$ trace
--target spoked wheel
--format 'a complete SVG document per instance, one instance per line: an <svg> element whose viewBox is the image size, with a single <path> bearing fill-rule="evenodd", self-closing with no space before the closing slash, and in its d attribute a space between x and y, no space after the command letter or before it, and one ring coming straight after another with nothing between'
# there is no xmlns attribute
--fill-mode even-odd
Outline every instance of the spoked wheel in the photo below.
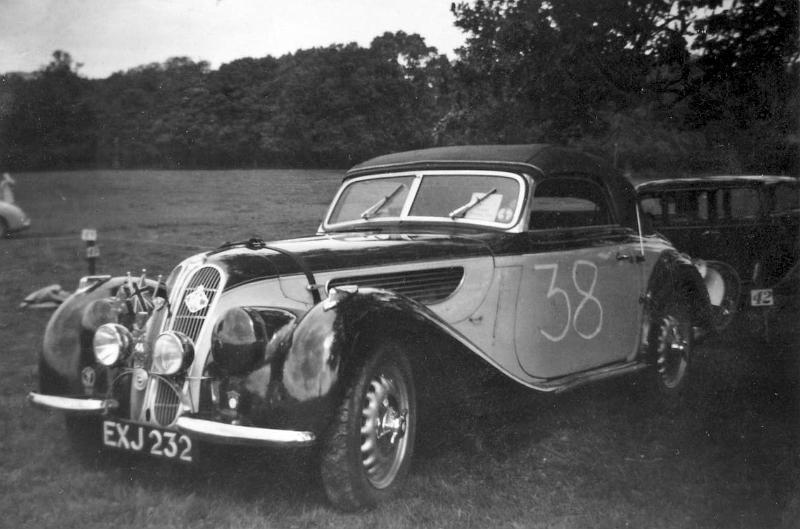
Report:
<svg viewBox="0 0 800 529"><path fill-rule="evenodd" d="M690 363L693 347L692 325L688 309L685 304L673 304L667 308L658 320L653 342L653 349L655 358L656 378L656 385L659 392L666 398L667 404L677 404L687 389Z"/></svg>
<svg viewBox="0 0 800 529"><path fill-rule="evenodd" d="M321 472L324 488L331 502L339 508L351 511L373 506L389 498L399 487L408 470L414 446L416 423L416 401L411 368L402 347L392 341L378 346L358 371L347 391L324 443Z"/></svg>

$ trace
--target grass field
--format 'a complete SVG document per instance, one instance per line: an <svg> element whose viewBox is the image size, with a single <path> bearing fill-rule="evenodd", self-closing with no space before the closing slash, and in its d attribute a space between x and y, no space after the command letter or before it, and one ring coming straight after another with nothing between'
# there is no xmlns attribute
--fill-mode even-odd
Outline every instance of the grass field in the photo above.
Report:
<svg viewBox="0 0 800 529"><path fill-rule="evenodd" d="M668 415L629 380L616 380L555 397L498 389L487 400L497 403L474 424L458 419L442 424L419 448L408 484L398 499L366 514L344 515L329 508L305 453L230 452L200 467L175 466L147 459L115 458L98 466L84 465L68 449L62 416L29 408L24 396L36 386L36 357L49 312L17 309L20 302L30 291L55 282L70 290L87 269L80 229L97 228L101 253L98 272L117 274L147 268L150 274L167 274L172 266L191 253L255 235L275 239L313 233L341 176L326 171L108 172L17 174L17 200L33 219L33 229L0 245L0 527L19 528L79 527L304 528L508 527L513 528L755 528L800 526L797 386L794 373L779 356L798 352L797 334L769 344L744 336L708 342L699 349L694 373L695 391L688 407Z"/></svg>

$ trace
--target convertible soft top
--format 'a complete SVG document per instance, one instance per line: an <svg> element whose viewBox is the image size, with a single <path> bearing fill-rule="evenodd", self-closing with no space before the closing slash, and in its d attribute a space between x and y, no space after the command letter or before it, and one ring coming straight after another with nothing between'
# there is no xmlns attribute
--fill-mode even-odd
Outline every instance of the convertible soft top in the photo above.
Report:
<svg viewBox="0 0 800 529"><path fill-rule="evenodd" d="M439 147L388 154L371 159L357 165L348 171L346 178L378 171L395 170L402 168L428 168L491 166L497 167L524 166L535 169L545 175L568 172L577 172L601 175L616 171L600 158L577 150L546 144L522 144L518 145L476 145Z"/></svg>
<svg viewBox="0 0 800 529"><path fill-rule="evenodd" d="M620 220L625 226L636 227L635 204L635 191L630 181L603 159L578 150L547 144L518 144L514 145L475 145L439 147L388 154L371 159L355 166L346 173L344 180L359 176L382 172L435 169L474 169L478 168L515 171L529 173L535 181L542 177L576 174L590 175L607 186L612 196Z"/></svg>

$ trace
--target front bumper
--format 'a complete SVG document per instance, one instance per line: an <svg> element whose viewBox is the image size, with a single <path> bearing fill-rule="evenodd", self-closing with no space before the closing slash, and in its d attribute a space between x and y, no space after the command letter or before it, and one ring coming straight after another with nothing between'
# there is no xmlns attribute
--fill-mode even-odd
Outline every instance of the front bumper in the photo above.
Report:
<svg viewBox="0 0 800 529"><path fill-rule="evenodd" d="M178 430L200 440L217 444L233 445L287 447L298 447L307 446L314 443L316 437L313 432L305 431L286 430L237 425L183 416L177 419L176 426Z"/></svg>
<svg viewBox="0 0 800 529"><path fill-rule="evenodd" d="M177 419L174 427L193 438L216 444L270 447L301 447L313 444L316 439L314 432L276 429L237 425L202 419L182 416ZM92 415L106 415L110 410L118 409L119 403L113 399L99 399L66 397L30 392L27 401L38 407L77 414Z"/></svg>
<svg viewBox="0 0 800 529"><path fill-rule="evenodd" d="M119 403L113 399L102 399L78 398L50 395L43 394L35 392L30 392L27 398L30 403L41 408L57 410L78 414L95 415L105 415L109 411L119 407Z"/></svg>

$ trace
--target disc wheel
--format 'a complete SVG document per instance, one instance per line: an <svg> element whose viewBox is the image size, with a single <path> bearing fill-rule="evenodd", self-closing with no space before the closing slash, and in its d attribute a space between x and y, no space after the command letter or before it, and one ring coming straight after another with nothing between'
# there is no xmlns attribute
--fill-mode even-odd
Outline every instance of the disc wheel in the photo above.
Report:
<svg viewBox="0 0 800 529"><path fill-rule="evenodd" d="M658 319L653 342L653 349L655 360L655 378L657 391L666 399L666 403L670 405L677 404L686 392L693 346L692 326L688 308L685 303L675 303L668 306Z"/></svg>
<svg viewBox="0 0 800 529"><path fill-rule="evenodd" d="M371 507L392 497L407 473L414 447L417 413L415 393L410 364L402 347L393 341L377 346L354 376L337 411L337 415L324 441L321 469L323 485L330 501L340 509L352 511Z"/></svg>

